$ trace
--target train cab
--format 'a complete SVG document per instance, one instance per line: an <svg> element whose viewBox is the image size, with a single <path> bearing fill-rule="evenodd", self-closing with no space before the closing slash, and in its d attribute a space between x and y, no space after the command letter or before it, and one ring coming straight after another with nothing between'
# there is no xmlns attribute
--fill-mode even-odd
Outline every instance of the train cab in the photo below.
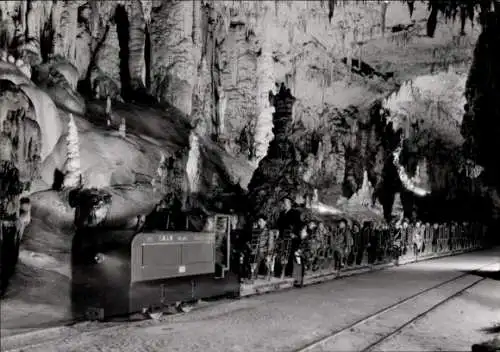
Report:
<svg viewBox="0 0 500 352"><path fill-rule="evenodd" d="M234 297L239 295L239 278L231 257L231 215L217 214L209 217L207 224L202 231L193 231L188 218L184 230L172 230L166 225L167 230L150 229L146 231L93 229L86 233L79 232L75 234L72 246L72 304L74 318L83 318L91 320L106 320L110 318L124 316L144 310L156 310L180 302L187 302L219 296L229 296Z"/></svg>

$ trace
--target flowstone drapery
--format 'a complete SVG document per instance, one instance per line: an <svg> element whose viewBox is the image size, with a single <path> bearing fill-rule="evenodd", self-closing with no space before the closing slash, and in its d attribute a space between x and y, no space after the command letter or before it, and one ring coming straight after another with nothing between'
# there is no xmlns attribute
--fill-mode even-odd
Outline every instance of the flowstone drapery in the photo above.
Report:
<svg viewBox="0 0 500 352"><path fill-rule="evenodd" d="M80 186L81 174L80 156L79 147L79 142L77 126L76 126L73 115L69 113L68 132L66 139L67 143L67 156L65 164L63 169L65 176L63 185L68 188Z"/></svg>

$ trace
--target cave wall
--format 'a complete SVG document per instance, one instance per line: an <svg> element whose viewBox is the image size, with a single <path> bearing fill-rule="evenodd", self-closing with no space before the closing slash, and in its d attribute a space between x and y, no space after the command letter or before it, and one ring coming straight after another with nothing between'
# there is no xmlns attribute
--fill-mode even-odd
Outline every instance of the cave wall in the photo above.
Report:
<svg viewBox="0 0 500 352"><path fill-rule="evenodd" d="M497 86L500 78L497 61L500 56L500 39L499 35L500 13L498 5L493 12L483 17L485 28L479 37L474 52L473 61L468 74L465 95L467 102L465 108L461 131L465 140L464 153L473 163L484 167L482 178L484 183L483 194L489 202L485 208L485 212L497 221L500 217L498 209L500 205L499 196L500 182L499 184L500 166L496 152L500 148L498 135L500 131L498 99L500 98L500 91Z"/></svg>
<svg viewBox="0 0 500 352"><path fill-rule="evenodd" d="M384 127L373 119L373 102L397 88L400 82L428 72L447 68L450 63L467 64L479 28L467 28L465 37L460 35L461 27L451 21L447 23L438 17L439 24L432 38L421 38L429 12L425 4L416 3L411 15L405 3L341 1L332 9L333 2L319 1L138 1L83 1L41 2L10 1L1 3L3 38L11 56L28 64L33 73L32 81L43 87L57 106L78 114L86 112L85 100L74 90L78 86L80 93L103 99L109 96L113 99L129 101L140 100L149 94L161 102L169 103L186 115L198 134L215 140L227 151L256 167L266 154L273 136L272 123L275 110L268 98L269 91L277 92L280 83L285 83L297 100L294 106L290 138L299 157L305 180L315 187L329 189L328 197L334 202L341 196L350 197L361 187L365 171L376 190L383 177L383 167L388 152L383 136ZM42 126L42 135L47 128Z"/></svg>
<svg viewBox="0 0 500 352"><path fill-rule="evenodd" d="M464 116L462 132L467 141L467 151L469 156L485 167L491 184L497 186L500 169L495 153L499 146L498 134L500 130L500 125L497 118L500 114L499 108L497 104L500 92L497 87L497 83L500 78L500 72L495 61L499 56L500 50L498 34L500 15L492 13L489 17L485 30L479 37L474 53L474 58L468 75L465 94L467 101L467 110Z"/></svg>
<svg viewBox="0 0 500 352"><path fill-rule="evenodd" d="M130 90L146 88L146 75L150 76L149 92L161 100L168 101L189 116L198 108L196 86L209 85L202 96L210 96L208 128L228 140L227 149L237 153L241 148L237 142L242 130L254 121L253 129L261 129L257 143L262 139L265 146L270 140L271 112L262 112L269 108L264 97L276 82L285 82L297 97L296 114L315 121L325 106L342 108L366 99L366 93L376 94L365 84L373 82L346 82L346 76L351 76L340 60L345 57L369 61L372 42L380 41L391 50L398 50L397 36L385 32L396 24L411 23L406 4L395 2L388 5L377 2L341 2L330 17L328 3L324 1L167 1L106 1L36 2L11 1L2 5L4 27L12 50L33 64L52 55L63 57L77 69L79 79L90 78L93 91L97 85L101 96L120 94L129 99ZM427 7L416 3L412 18L418 21L427 17ZM436 34L444 39L439 46L445 46L455 38L447 29ZM376 92L391 87L375 78ZM146 55L146 37L151 37L150 52ZM412 56L402 52L400 56Z"/></svg>
<svg viewBox="0 0 500 352"><path fill-rule="evenodd" d="M399 161L404 171L413 184L429 191L430 194L419 196L403 186L386 188L384 193L389 202L392 194L400 192L406 216L411 217L415 211L419 217L433 220L486 219L490 214L482 169L474 164L470 158L470 154L464 153L465 142L462 125L467 119L463 119L464 111L467 74L467 67L450 67L447 72L420 76L401 85L399 89L382 101L382 106L386 113L386 119L390 124L393 131L400 131L403 139ZM384 176L382 184L387 183L387 177Z"/></svg>
<svg viewBox="0 0 500 352"><path fill-rule="evenodd" d="M1 160L5 162L10 162L15 166L19 173L19 181L23 183L29 183L39 175L39 170L41 159L41 131L35 117L35 110L33 105L27 96L17 87L9 81L0 80L0 114L1 154Z"/></svg>
<svg viewBox="0 0 500 352"><path fill-rule="evenodd" d="M0 223L6 239L19 233L21 237L26 224L19 220L21 209L21 196L29 192L33 181L39 177L41 156L41 131L35 117L35 109L28 96L11 82L4 80L0 80Z"/></svg>

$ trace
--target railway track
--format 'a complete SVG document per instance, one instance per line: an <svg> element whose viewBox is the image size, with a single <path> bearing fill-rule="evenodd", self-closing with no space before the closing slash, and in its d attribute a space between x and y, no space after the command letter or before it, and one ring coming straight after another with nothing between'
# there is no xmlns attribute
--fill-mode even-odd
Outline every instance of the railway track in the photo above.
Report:
<svg viewBox="0 0 500 352"><path fill-rule="evenodd" d="M0 352L19 352L30 351L34 348L53 345L59 341L66 340L79 336L87 336L99 332L110 332L128 327L144 327L145 324L155 324L152 320L147 318L136 320L127 320L128 316L116 316L116 321L104 322L90 321L82 319L72 319L59 321L60 325L55 327L43 328L28 332L15 334L2 339L0 346ZM228 299L221 299L219 300L206 302L202 305L194 307L192 311L199 311L211 308L227 303ZM166 315L166 319L187 313L178 312L173 314Z"/></svg>
<svg viewBox="0 0 500 352"><path fill-rule="evenodd" d="M378 311L362 318L340 329L335 330L308 343L292 352L323 352L355 350L362 352L372 352L385 341L396 335L405 328L454 298L486 279L473 276L468 273L464 273L453 278L418 292ZM478 272L497 263L491 263L474 270Z"/></svg>
<svg viewBox="0 0 500 352"><path fill-rule="evenodd" d="M406 327L485 279L464 273L416 293L378 311L306 344L293 351L296 352L315 352L341 350L372 351L383 342L396 335ZM146 324L156 324L152 322L144 321L127 322L126 325L122 322L101 323L93 322L78 323L74 321L63 326L9 336L2 340L1 351L10 352L30 351L36 348L54 345L61 341L67 341L73 338L122 329L126 327L142 327ZM201 310L223 304L227 301L223 300L209 303L194 310ZM474 271L480 271L485 268L499 263L495 262L479 267Z"/></svg>

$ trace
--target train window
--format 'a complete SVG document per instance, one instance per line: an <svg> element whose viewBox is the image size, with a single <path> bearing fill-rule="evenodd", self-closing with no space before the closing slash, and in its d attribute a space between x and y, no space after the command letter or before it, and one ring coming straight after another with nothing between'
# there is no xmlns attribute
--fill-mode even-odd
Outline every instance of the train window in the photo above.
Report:
<svg viewBox="0 0 500 352"><path fill-rule="evenodd" d="M178 265L181 261L181 247L174 245L169 245L168 243L162 244L155 243L151 245L147 244L143 246L142 255L142 266L159 266Z"/></svg>

